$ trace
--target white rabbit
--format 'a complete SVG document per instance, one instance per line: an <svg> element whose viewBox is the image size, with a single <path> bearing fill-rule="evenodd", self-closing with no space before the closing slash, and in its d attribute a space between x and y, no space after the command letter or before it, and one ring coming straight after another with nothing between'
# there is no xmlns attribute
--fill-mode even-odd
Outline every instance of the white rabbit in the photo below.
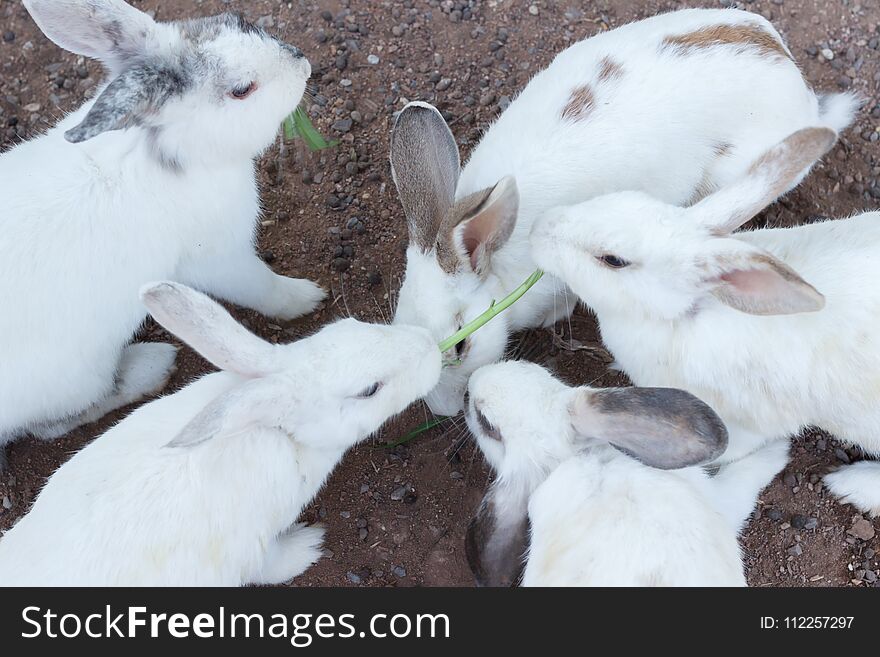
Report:
<svg viewBox="0 0 880 657"><path fill-rule="evenodd" d="M70 51L104 61L111 77L92 99L44 135L0 155L0 300L0 364L0 462L4 444L26 431L47 440L162 388L174 365L175 349L169 344L127 344L147 316L137 297L138 288L148 281L173 277L229 301L281 318L292 318L312 310L325 294L315 283L275 275L254 253L255 226L260 210L253 158L273 142L283 118L300 102L311 67L301 53L233 14L162 24L120 0L24 0L24 4L48 38Z"/></svg>
<svg viewBox="0 0 880 657"><path fill-rule="evenodd" d="M293 524L346 451L435 385L442 365L438 346L423 328L368 325L349 319L330 325L313 336L288 345L271 345L248 332L217 304L201 294L176 283L156 283L143 288L142 299L155 318L223 371L203 377L179 392L143 406L65 463L49 480L30 512L0 539L0 585L167 585L234 586L252 583L281 583L299 574L320 556L322 529Z"/></svg>
<svg viewBox="0 0 880 657"><path fill-rule="evenodd" d="M459 176L458 146L437 110L416 102L405 107L396 121L391 146L392 168L409 227L406 276L401 290L395 320L428 328L439 342L521 284L536 267L529 256L528 237L534 219L550 207L571 204L618 190L639 189L677 206L692 203L741 174L756 156L793 131L808 125L827 125L839 131L850 123L857 101L847 94L816 97L773 26L759 15L731 9L691 9L657 16L589 38L563 51L545 71L539 72L487 132ZM510 331L551 324L572 311L575 301L561 282L547 276L520 301L457 348L458 367L447 368L427 402L435 413L450 415L460 412L467 378L477 367L501 359Z"/></svg>
<svg viewBox="0 0 880 657"><path fill-rule="evenodd" d="M535 262L563 279L597 314L603 338L621 368L636 385L678 387L701 397L718 412L730 431L730 446L722 460L732 461L770 440L786 439L806 426L818 426L873 453L880 453L880 292L880 213L869 213L847 219L789 228L732 233L780 195L835 143L835 134L824 127L799 130L763 155L741 179L689 208L674 207L640 193L624 192L549 212L535 224L532 239ZM865 463L844 468L826 479L830 489L865 511L880 514L880 464Z"/></svg>
<svg viewBox="0 0 880 657"><path fill-rule="evenodd" d="M721 420L706 404L682 390L654 388L593 389L588 387L569 388L534 363L507 362L478 369L469 382L468 424L496 477L467 533L466 550L479 584L497 586L515 584L525 559L523 586L744 586L745 580L737 535L754 507L758 494L787 463L788 444L776 443L720 470L713 478L699 465L714 458L726 447L727 433Z"/></svg>

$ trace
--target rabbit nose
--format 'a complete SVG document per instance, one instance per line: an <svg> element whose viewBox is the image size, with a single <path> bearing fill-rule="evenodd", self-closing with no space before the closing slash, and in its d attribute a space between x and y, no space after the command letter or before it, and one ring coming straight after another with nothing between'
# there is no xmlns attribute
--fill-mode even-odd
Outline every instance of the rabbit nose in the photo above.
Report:
<svg viewBox="0 0 880 657"><path fill-rule="evenodd" d="M469 409L469 390L465 390L463 401L464 409L465 414Z"/></svg>

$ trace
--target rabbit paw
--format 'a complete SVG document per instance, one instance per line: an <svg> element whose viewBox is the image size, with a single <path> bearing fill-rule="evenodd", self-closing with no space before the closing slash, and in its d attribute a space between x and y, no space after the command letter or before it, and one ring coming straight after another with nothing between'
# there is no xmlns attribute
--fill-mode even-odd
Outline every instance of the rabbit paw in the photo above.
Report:
<svg viewBox="0 0 880 657"><path fill-rule="evenodd" d="M309 526L301 523L293 526L286 532L278 537L266 552L262 569L258 577L258 584L278 584L286 582L301 574L322 556L322 546L324 534L324 528L319 526Z"/></svg>
<svg viewBox="0 0 880 657"><path fill-rule="evenodd" d="M327 295L326 291L314 282L304 279L299 279L279 276L277 280L276 291L271 301L271 308L267 309L266 314L276 317L282 320L291 320L302 316L315 310L321 301L325 299Z"/></svg>
<svg viewBox="0 0 880 657"><path fill-rule="evenodd" d="M861 512L866 513L873 517L880 517L880 462L872 461L862 461L843 467L824 476L824 482L829 491L845 503L851 504Z"/></svg>

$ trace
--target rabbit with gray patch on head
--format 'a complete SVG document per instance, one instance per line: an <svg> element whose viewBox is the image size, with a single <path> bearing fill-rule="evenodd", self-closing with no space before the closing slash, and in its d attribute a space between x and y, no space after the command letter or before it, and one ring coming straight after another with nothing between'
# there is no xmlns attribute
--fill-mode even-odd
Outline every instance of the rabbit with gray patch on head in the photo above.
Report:
<svg viewBox="0 0 880 657"><path fill-rule="evenodd" d="M678 387L701 397L717 411L730 430L730 444L720 461L732 462L771 441L787 441L807 426L820 427L872 454L880 454L880 290L874 282L880 277L880 212L870 212L837 221L828 220L799 226L736 231L800 179L836 142L835 132L823 126L795 131L759 156L741 177L689 208L677 207L642 193L624 192L549 211L536 222L531 237L534 261L566 282L596 314L603 338L620 367L636 385ZM880 462L862 461L825 476L828 489L865 512L880 516Z"/></svg>
<svg viewBox="0 0 880 657"><path fill-rule="evenodd" d="M28 514L0 539L0 584L10 586L229 586L282 583L299 574L319 558L323 529L293 524L349 448L357 444L435 385L441 369L441 353L427 332L415 327L372 325L348 319L329 325L310 337L285 345L267 343L241 327L222 307L205 296L175 282L145 285L141 296L155 319L222 370L205 376L180 391L143 406L82 450L50 477Z"/></svg>
<svg viewBox="0 0 880 657"><path fill-rule="evenodd" d="M568 387L535 363L508 362L481 368L471 377L466 418L481 450L496 476L467 532L466 553L479 585L510 586L522 579L523 586L739 586L746 585L737 535L755 505L757 495L787 463L787 444L776 443L710 476L702 467L726 449L727 432L719 417L703 402L682 390L658 388L593 389Z"/></svg>
<svg viewBox="0 0 880 657"><path fill-rule="evenodd" d="M127 344L147 316L136 295L146 281L167 278L183 281L218 297L286 320L313 310L325 294L314 282L275 275L255 253L254 240L260 206L253 159L272 143L284 118L300 103L311 68L301 52L233 14L162 23L120 0L24 0L24 5L46 35L65 50L103 61L110 75L93 98L45 134L0 155L0 296L2 300L0 357L4 370L0 385L0 446L26 432L48 440L161 389L172 371L176 350L169 344Z"/></svg>
<svg viewBox="0 0 880 657"><path fill-rule="evenodd" d="M457 142L438 110L418 101L405 106L396 120L391 141L391 166L409 229L410 243L395 321L427 327L439 342L515 289L537 268L527 242L532 223L546 210L620 190L642 190L674 205L689 205L739 176L759 154L793 131L808 125L827 125L839 132L851 122L858 100L850 94L817 95L810 87L778 32L760 15L732 9L688 9L662 14L587 38L560 53L548 67L535 75L511 104L487 130L464 167L460 166ZM451 416L460 412L469 375L481 366L502 359L510 332L551 325L572 312L577 299L557 277L545 276L519 302L455 348L456 367L448 367L427 400L434 413Z"/></svg>

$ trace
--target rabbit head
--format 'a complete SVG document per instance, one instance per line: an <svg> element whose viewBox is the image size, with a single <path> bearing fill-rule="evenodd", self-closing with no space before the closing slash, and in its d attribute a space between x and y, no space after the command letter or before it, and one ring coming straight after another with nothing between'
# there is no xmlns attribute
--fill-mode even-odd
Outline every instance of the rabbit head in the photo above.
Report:
<svg viewBox="0 0 880 657"><path fill-rule="evenodd" d="M426 327L438 342L458 331L462 325L478 316L510 291L502 289L490 266L493 254L507 242L515 226L519 202L518 190L514 178L504 178L491 187L456 201L456 191L460 170L458 147L445 121L435 108L425 103L409 103L396 119L391 141L391 162L393 175L407 220L409 235L406 277L400 290L395 322ZM447 356L457 364L445 369L437 388L428 395L427 401L434 413L455 416L460 410L469 375L481 366L502 359L507 342L508 331L506 318L502 314L458 345Z"/></svg>
<svg viewBox="0 0 880 657"><path fill-rule="evenodd" d="M770 253L731 234L795 184L813 164L831 148L837 135L828 128L806 128L794 133L757 159L742 178L690 207L675 207L638 192L624 192L603 196L572 207L553 209L537 220L531 234L532 254L538 266L564 280L597 313L638 312L646 319L666 321L697 313L705 304L719 302L744 313L768 315L818 311L824 306L824 297L790 267Z"/></svg>
<svg viewBox="0 0 880 657"><path fill-rule="evenodd" d="M176 447L194 446L217 437L239 434L254 426L281 428L299 442L316 448L345 449L377 430L385 421L428 392L436 383L441 369L441 356L435 342L423 328L373 325L347 319L327 326L314 335L291 344L277 345L264 341L241 326L219 304L200 293L176 283L162 282L145 285L140 296L155 319L220 369L244 377L243 383L205 406L169 445Z"/></svg>
<svg viewBox="0 0 880 657"><path fill-rule="evenodd" d="M160 23L121 0L24 0L24 4L44 34L65 50L103 61L111 76L80 123L65 133L66 140L79 144L108 132L140 127L152 150L164 165L179 167L192 163L254 157L272 143L282 121L299 104L312 69L300 50L276 39L238 15L229 13L206 18Z"/></svg>
<svg viewBox="0 0 880 657"><path fill-rule="evenodd" d="M484 367L474 374L469 384L467 423L496 476L469 528L466 540L466 553L479 584L494 586L510 586L518 580L528 540L528 500L534 491L558 465L581 450L606 443L652 468L675 469L712 461L727 448L727 429L715 412L699 399L681 390L660 388L601 389L568 387L538 365L521 362L508 362Z"/></svg>

